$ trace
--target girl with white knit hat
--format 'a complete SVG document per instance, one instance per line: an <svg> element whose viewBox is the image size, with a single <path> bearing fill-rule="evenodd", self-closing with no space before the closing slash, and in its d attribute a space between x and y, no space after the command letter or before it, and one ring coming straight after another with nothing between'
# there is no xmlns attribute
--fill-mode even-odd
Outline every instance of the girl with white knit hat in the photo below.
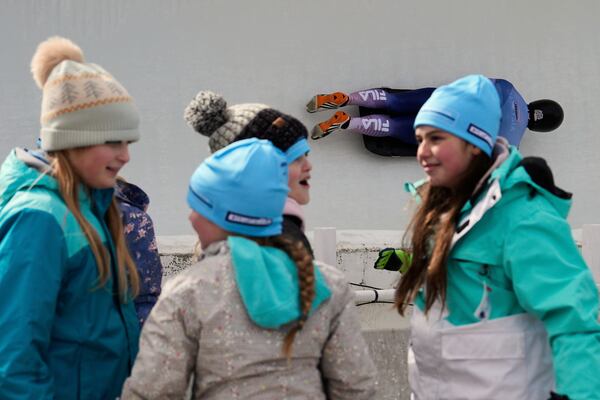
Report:
<svg viewBox="0 0 600 400"><path fill-rule="evenodd" d="M120 169L129 161L128 144L139 139L138 113L128 92L115 78L98 65L84 62L81 49L67 39L54 37L40 44L31 63L34 79L43 92L41 123L41 153L18 148L11 151L0 169L0 290L3 299L0 304L0 399L45 398L68 399L113 399L118 396L137 353L139 326L132 300L139 286L136 268L126 248L120 214L113 195L115 182Z"/></svg>

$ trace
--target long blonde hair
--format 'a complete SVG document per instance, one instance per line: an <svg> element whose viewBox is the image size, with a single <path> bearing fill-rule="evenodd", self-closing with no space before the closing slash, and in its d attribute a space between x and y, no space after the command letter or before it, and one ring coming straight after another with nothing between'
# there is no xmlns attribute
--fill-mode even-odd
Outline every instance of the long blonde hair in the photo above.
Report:
<svg viewBox="0 0 600 400"><path fill-rule="evenodd" d="M103 287L108 281L111 275L111 255L100 239L99 235L82 213L80 209L78 190L82 182L73 169L65 151L48 152L52 159L52 174L58 182L60 193L67 207L74 216L86 237L96 261L98 272L98 283L96 288ZM135 264L128 251L123 231L123 226L118 206L114 196L107 212L105 220L116 249L117 280L118 284L119 298L122 303L126 303L130 297L136 297L139 291L139 278Z"/></svg>
<svg viewBox="0 0 600 400"><path fill-rule="evenodd" d="M293 342L296 335L303 327L308 317L315 294L315 268L312 256L303 244L299 241L290 239L284 235L280 235L265 238L259 237L246 237L262 246L268 246L277 248L287 253L296 265L299 279L299 291L301 311L301 315L300 319L296 321L294 325L286 335L284 339L282 351L288 359L291 357L291 351Z"/></svg>

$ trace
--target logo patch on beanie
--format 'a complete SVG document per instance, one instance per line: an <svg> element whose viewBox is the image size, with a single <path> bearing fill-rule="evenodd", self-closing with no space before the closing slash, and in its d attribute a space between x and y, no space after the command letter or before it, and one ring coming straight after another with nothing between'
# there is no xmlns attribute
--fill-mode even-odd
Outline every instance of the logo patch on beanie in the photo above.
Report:
<svg viewBox="0 0 600 400"><path fill-rule="evenodd" d="M226 220L229 222L245 225L254 226L268 226L272 224L273 220L269 218L263 217L256 217L244 215L229 211L226 216Z"/></svg>
<svg viewBox="0 0 600 400"><path fill-rule="evenodd" d="M491 135L484 130L480 128L473 124L470 124L467 130L470 133L475 136L484 141L491 147L493 147L493 144L491 139Z"/></svg>

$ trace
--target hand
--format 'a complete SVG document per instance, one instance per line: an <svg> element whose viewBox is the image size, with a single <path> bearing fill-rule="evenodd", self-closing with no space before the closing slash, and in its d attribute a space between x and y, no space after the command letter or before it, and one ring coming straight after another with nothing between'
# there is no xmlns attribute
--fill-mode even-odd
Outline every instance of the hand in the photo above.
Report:
<svg viewBox="0 0 600 400"><path fill-rule="evenodd" d="M407 271L411 264L413 255L402 249L386 248L380 251L377 259L374 264L374 269L382 269L390 271L397 271L403 274Z"/></svg>

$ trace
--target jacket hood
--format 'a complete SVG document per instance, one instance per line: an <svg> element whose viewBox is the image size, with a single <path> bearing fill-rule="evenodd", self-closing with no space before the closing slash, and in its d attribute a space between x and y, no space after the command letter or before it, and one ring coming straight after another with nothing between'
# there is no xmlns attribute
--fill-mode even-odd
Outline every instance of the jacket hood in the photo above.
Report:
<svg viewBox="0 0 600 400"><path fill-rule="evenodd" d="M551 188L542 186L539 181L533 178L529 171L527 161L532 158L523 158L519 151L513 146L511 146L508 158L492 172L488 180L490 182L497 179L500 185L501 191L506 194L506 200L513 196L518 196L522 190L528 191L530 195L533 191L538 195L542 196L558 213L563 218L567 218L571 205L571 195L554 186L553 181ZM552 177L550 169L545 164L541 167L546 169L545 173ZM515 190L520 188L521 190Z"/></svg>
<svg viewBox="0 0 600 400"><path fill-rule="evenodd" d="M297 268L292 259L283 251L274 247L261 246L251 240L239 237L230 236L227 241L231 253L236 282L244 305L252 321L262 328L274 329L299 319L301 314ZM319 268L315 265L315 296L312 303L311 312L315 310L331 296L331 292Z"/></svg>
<svg viewBox="0 0 600 400"><path fill-rule="evenodd" d="M115 189L115 197L122 201L130 204L144 211L146 211L149 205L150 200L147 194L138 186L128 182L118 179Z"/></svg>
<svg viewBox="0 0 600 400"><path fill-rule="evenodd" d="M44 152L30 150L23 148L16 148L10 152L0 169L0 212L4 208L9 201L20 191L29 191L33 189L41 189L53 192L60 196L58 183L55 178L51 176L51 166ZM82 185L79 190L79 198L81 203L90 203L92 198L100 211L104 214L111 203L114 191L113 189L92 189L89 195Z"/></svg>
<svg viewBox="0 0 600 400"><path fill-rule="evenodd" d="M9 154L3 163L0 169L0 211L11 200L16 193L22 190L30 190L35 187L38 188L45 188L48 190L58 192L58 185L55 179L49 175L50 170L50 164L45 157L43 153L31 151L27 149L15 148Z"/></svg>

